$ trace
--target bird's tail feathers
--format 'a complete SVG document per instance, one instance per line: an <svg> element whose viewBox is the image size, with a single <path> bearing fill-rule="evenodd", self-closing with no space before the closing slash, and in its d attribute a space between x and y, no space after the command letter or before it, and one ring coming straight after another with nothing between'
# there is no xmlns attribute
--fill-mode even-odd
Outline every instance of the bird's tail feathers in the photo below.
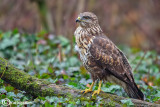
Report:
<svg viewBox="0 0 160 107"><path fill-rule="evenodd" d="M127 83L126 88L125 90L129 97L132 98L137 99L144 100L145 98L144 94L142 93L140 89L139 90L137 86L134 82L134 86L128 85Z"/></svg>

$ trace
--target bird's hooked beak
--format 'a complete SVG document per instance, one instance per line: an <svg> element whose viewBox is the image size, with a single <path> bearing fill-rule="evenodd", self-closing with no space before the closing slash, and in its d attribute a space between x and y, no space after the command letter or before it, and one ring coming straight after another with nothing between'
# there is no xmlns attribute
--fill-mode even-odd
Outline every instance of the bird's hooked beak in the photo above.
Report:
<svg viewBox="0 0 160 107"><path fill-rule="evenodd" d="M82 22L81 17L79 17L76 19L76 23L79 22L81 22L81 20Z"/></svg>

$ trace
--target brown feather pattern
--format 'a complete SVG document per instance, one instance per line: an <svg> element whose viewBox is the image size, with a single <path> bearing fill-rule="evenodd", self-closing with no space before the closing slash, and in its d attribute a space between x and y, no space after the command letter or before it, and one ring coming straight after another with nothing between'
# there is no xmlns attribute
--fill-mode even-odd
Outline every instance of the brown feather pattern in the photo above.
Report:
<svg viewBox="0 0 160 107"><path fill-rule="evenodd" d="M93 80L94 81L98 80L102 80L106 81L113 82L121 86L122 86L129 96L130 97L140 99L144 99L144 96L142 92L138 89L136 84L135 84L133 76L131 71L132 71L131 67L126 57L121 50L117 48L113 42L107 37L105 35L102 31L98 23L98 20L96 16L92 13L88 12L84 12L79 15L79 17L87 16L91 17L91 19L86 21L80 22L80 26L76 29L75 34L76 42L79 49L78 49L80 56L81 60L82 60L85 67L89 72L90 73Z"/></svg>

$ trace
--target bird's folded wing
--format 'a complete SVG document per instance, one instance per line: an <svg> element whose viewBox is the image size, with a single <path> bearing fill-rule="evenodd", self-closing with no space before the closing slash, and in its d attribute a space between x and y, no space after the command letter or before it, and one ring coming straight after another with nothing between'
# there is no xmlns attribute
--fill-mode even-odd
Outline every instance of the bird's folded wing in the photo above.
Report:
<svg viewBox="0 0 160 107"><path fill-rule="evenodd" d="M91 55L96 61L102 65L103 69L107 69L106 72L109 70L111 74L115 76L117 78L124 82L129 83L134 82L131 70L131 68L125 56L107 37L98 36L94 38L93 37L92 43L90 47L89 51Z"/></svg>

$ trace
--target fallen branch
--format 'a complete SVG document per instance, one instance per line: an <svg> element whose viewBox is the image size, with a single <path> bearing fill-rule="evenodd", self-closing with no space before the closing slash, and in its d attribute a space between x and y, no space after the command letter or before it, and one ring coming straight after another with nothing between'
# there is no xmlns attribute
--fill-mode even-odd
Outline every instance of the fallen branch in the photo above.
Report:
<svg viewBox="0 0 160 107"><path fill-rule="evenodd" d="M40 96L44 96L42 97L49 96L62 96L66 98L69 98L70 101L77 101L78 99L81 101L96 101L96 98L94 98L90 99L91 93L90 93L83 95L80 92L81 90L69 88L69 87L61 85L57 85L49 82L45 80L39 79L33 76L31 76L23 71L20 70L16 68L6 60L2 58L0 58L0 75L1 79L10 84L14 87L20 90L22 90L31 95L35 97ZM110 94L102 92L101 92L99 96L99 97L103 98L101 100L102 103L103 101L103 105L111 105L111 103L113 107L113 104L119 106L122 104L120 100L125 99L127 99L126 98ZM143 101L134 99L131 99L133 103L137 106L160 106L160 105Z"/></svg>

